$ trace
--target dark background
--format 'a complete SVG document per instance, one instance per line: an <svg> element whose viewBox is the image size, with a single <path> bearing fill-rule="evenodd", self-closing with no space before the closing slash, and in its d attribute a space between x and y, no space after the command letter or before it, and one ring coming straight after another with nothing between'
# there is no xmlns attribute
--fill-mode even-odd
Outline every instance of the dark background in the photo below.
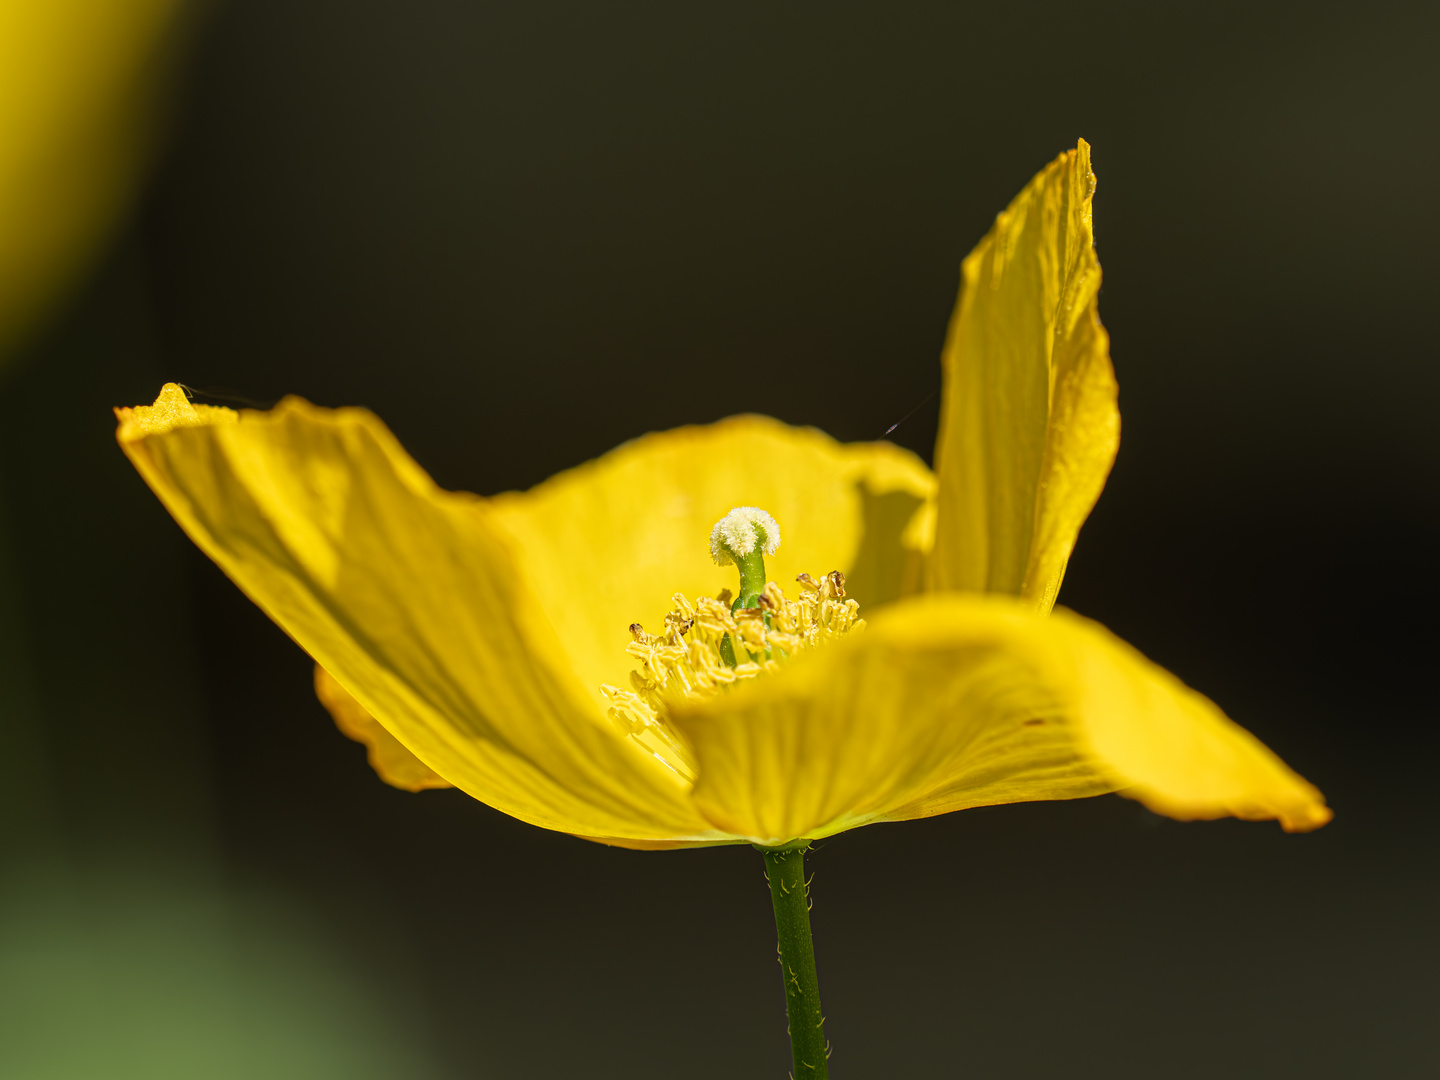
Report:
<svg viewBox="0 0 1440 1080"><path fill-rule="evenodd" d="M855 439L874 438L931 394L961 258L1033 173L1082 135L1094 145L1097 235L1125 427L1117 466L1074 556L1061 601L1106 624L1216 700L1327 793L1338 817L1318 834L1288 837L1272 824L1174 824L1119 798L995 808L842 834L814 854L815 933L837 1077L1427 1077L1440 1074L1434 601L1440 447L1434 435L1438 8L1395 4L496 4L453 0L233 0L212 9L197 38L167 146L139 211L94 275L0 386L7 837L10 1012L45 1040L14 1076L538 1077L784 1076L788 1051L761 860L747 848L652 854L607 849L517 823L451 790L410 796L382 786L312 698L310 662L189 545L114 446L110 406L148 402L166 378L267 404L286 393L376 409L442 484L487 493L526 486L642 432L751 409ZM939 406L932 397L893 436L929 458Z"/></svg>

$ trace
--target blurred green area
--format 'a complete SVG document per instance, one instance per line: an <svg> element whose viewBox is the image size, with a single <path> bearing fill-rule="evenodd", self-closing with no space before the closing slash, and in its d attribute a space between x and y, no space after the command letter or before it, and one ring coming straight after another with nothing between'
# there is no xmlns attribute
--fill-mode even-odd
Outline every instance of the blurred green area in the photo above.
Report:
<svg viewBox="0 0 1440 1080"><path fill-rule="evenodd" d="M380 1003L365 975L350 968L317 919L286 898L254 893L198 878L192 864L146 865L144 855L118 867L62 868L53 862L10 865L0 883L0 1074L12 1080L253 1080L259 1076L279 1080L363 1080L437 1076L410 1030Z"/></svg>
<svg viewBox="0 0 1440 1080"><path fill-rule="evenodd" d="M64 326L44 336L0 398L8 418L0 435L0 956L0 1075L9 1080L57 1080L438 1077L402 947L382 918L370 927L364 898L332 913L279 884L248 876L226 860L218 834L204 693L197 675L182 540L125 496L127 478L104 416L119 381L156 368L142 320L136 320L136 262L122 250L91 283ZM359 949L335 925L358 922L372 937ZM35 397L57 383L66 408Z"/></svg>

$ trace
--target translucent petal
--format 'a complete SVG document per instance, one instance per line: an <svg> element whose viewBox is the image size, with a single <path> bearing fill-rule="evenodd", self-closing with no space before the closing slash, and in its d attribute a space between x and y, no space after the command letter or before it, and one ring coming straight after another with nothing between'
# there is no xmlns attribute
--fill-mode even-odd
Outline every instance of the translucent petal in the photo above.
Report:
<svg viewBox="0 0 1440 1080"><path fill-rule="evenodd" d="M898 603L871 620L867 629L836 646L797 659L787 671L678 713L676 723L691 741L700 770L693 798L717 828L766 843L826 835L870 822L928 816L978 805L1081 797L1119 789L1161 813L1180 818L1278 818L1287 829L1313 829L1330 818L1319 793L1210 703L1095 624L1064 611L1043 619L1024 601L949 594Z"/></svg>
<svg viewBox="0 0 1440 1080"><path fill-rule="evenodd" d="M927 574L931 588L1023 595L1042 613L1052 607L1079 530L1101 492L1118 447L1119 417L1107 333L1099 322L1097 300L1102 275L1093 245L1092 196L1096 184L1084 140L1041 172L997 219L991 231L963 263L961 289L943 353L944 393L935 460L939 489L935 543Z"/></svg>
<svg viewBox="0 0 1440 1080"><path fill-rule="evenodd" d="M185 411L172 385L150 411L119 409L121 447L195 542L409 751L435 773L484 802L542 827L600 838L708 841L722 839L693 811L685 780L616 734L566 669L549 623L526 588L507 540L480 499L439 490L372 414L358 409L326 410L291 397L269 412Z"/></svg>
<svg viewBox="0 0 1440 1080"><path fill-rule="evenodd" d="M791 427L763 416L741 416L704 426L685 427L638 438L591 462L559 474L526 493L499 496L490 501L510 536L525 578L556 629L572 668L600 702L600 683L623 684L634 662L625 653L631 622L658 630L676 592L692 597L737 588L736 568L715 566L707 543L713 525L736 505L761 507L777 518L784 540L777 554L766 559L769 578L793 590L797 573L846 572L850 593L871 610L917 583L926 537L922 525L934 478L916 456L889 443L841 444L816 429Z"/></svg>

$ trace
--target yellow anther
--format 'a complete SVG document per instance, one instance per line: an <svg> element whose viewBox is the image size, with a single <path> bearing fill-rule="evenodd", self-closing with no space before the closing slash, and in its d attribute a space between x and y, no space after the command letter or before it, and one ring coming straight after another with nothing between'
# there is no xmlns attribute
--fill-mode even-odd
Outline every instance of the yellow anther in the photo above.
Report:
<svg viewBox="0 0 1440 1080"><path fill-rule="evenodd" d="M817 580L806 574L799 575L799 598L791 600L773 580L758 595L755 607L731 611L728 595L690 599L678 593L672 597L673 610L664 617L665 633L651 636L637 623L631 624L632 639L625 652L639 663L630 674L630 690L606 684L600 690L613 703L607 714L621 732L635 739L680 774L692 779L696 772L685 742L669 723L671 706L682 700L701 700L722 692L725 688L774 671L804 650L827 645L864 626L856 601L845 598L844 575L836 571ZM721 649L728 635L738 644L735 667L726 662Z"/></svg>

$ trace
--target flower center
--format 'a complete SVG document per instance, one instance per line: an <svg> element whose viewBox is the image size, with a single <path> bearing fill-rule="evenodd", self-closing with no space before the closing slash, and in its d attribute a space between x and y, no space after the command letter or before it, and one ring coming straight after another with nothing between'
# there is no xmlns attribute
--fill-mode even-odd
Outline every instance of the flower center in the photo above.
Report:
<svg viewBox="0 0 1440 1080"><path fill-rule="evenodd" d="M791 601L776 582L766 582L762 555L776 552L780 532L771 515L750 506L735 509L716 525L711 536L712 555L721 566L733 562L740 568L741 593L732 604L729 589L715 597L697 597L693 602L680 592L672 597L673 610L665 616L663 633L650 634L637 622L629 626L634 640L625 649L639 664L629 677L630 689L603 683L600 690L613 703L607 712L617 727L686 779L695 778L694 760L686 743L670 723L671 708L679 701L707 699L738 683L774 671L802 652L828 644L864 626L857 601L845 597L845 576L837 570L817 580L808 574L798 575L799 597Z"/></svg>

